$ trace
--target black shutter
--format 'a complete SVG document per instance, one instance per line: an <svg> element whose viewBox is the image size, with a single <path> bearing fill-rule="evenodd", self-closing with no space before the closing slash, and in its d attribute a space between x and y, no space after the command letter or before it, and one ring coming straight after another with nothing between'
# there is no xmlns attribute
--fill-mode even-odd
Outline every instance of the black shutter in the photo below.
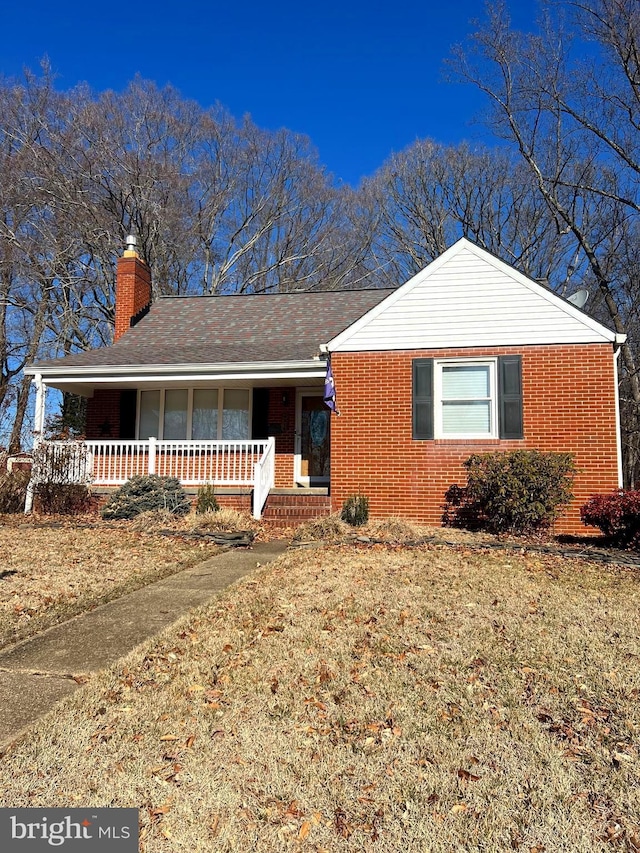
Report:
<svg viewBox="0 0 640 853"><path fill-rule="evenodd" d="M255 440L268 438L270 433L269 430L269 388L257 387L253 389L252 412L252 421L251 438Z"/></svg>
<svg viewBox="0 0 640 853"><path fill-rule="evenodd" d="M429 358L413 359L412 393L413 419L413 439L433 439L434 435L433 367L433 359Z"/></svg>
<svg viewBox="0 0 640 853"><path fill-rule="evenodd" d="M120 393L120 422L119 439L135 439L137 398L137 389L122 389Z"/></svg>
<svg viewBox="0 0 640 853"><path fill-rule="evenodd" d="M499 390L499 434L501 439L523 439L523 433L522 376L521 355L514 356L502 356L498 358Z"/></svg>

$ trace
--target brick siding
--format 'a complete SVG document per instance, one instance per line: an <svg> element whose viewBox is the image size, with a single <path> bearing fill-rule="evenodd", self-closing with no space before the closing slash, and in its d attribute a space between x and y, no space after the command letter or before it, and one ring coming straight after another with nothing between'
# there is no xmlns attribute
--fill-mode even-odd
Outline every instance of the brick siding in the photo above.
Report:
<svg viewBox="0 0 640 853"><path fill-rule="evenodd" d="M294 477L295 412L296 389L292 387L281 387L279 388L271 388L269 392L269 411L268 415L269 427L275 436L275 448L276 452L275 469L275 488L288 488L292 486Z"/></svg>
<svg viewBox="0 0 640 853"><path fill-rule="evenodd" d="M431 524L440 524L445 492L454 483L464 486L465 474L462 464L471 454L521 448L574 453L579 471L574 488L575 497L566 516L556 522L556 532L587 533L579 518L579 508L592 493L609 491L618 487L614 383L611 345L590 345L483 348L413 351L334 353L332 362L341 416L332 418L331 494L333 511L339 510L346 496L359 489L369 497L372 517L397 515ZM522 359L524 439L519 441L483 440L412 440L412 360L417 357L485 357L521 353Z"/></svg>
<svg viewBox="0 0 640 853"><path fill-rule="evenodd" d="M119 389L102 389L98 388L87 402L86 437L90 439L105 439L112 438L116 439L120 437L120 399L121 393Z"/></svg>

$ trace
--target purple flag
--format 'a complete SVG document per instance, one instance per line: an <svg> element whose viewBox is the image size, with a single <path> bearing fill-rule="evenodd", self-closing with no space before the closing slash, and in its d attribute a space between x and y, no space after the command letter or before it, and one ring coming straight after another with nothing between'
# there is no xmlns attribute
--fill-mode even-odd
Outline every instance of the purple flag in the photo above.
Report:
<svg viewBox="0 0 640 853"><path fill-rule="evenodd" d="M336 392L335 383L332 371L330 360L327 360L327 364L324 389L324 402L329 409L337 415L340 414L336 404Z"/></svg>

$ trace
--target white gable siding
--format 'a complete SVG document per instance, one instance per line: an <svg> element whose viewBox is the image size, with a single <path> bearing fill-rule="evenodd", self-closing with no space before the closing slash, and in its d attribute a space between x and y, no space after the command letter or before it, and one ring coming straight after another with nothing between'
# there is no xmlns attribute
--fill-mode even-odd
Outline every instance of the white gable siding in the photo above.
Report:
<svg viewBox="0 0 640 853"><path fill-rule="evenodd" d="M331 351L414 349L483 346L531 345L614 341L614 334L536 283L531 281L492 256L463 239L329 344Z"/></svg>

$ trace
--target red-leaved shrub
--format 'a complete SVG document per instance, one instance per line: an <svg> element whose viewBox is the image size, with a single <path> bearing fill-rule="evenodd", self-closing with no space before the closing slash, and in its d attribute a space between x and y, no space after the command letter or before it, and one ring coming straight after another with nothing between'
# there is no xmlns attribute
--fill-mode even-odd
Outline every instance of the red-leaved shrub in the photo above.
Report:
<svg viewBox="0 0 640 853"><path fill-rule="evenodd" d="M597 527L617 545L626 546L640 547L640 490L618 490L612 493L594 495L583 505L580 512L583 523Z"/></svg>

